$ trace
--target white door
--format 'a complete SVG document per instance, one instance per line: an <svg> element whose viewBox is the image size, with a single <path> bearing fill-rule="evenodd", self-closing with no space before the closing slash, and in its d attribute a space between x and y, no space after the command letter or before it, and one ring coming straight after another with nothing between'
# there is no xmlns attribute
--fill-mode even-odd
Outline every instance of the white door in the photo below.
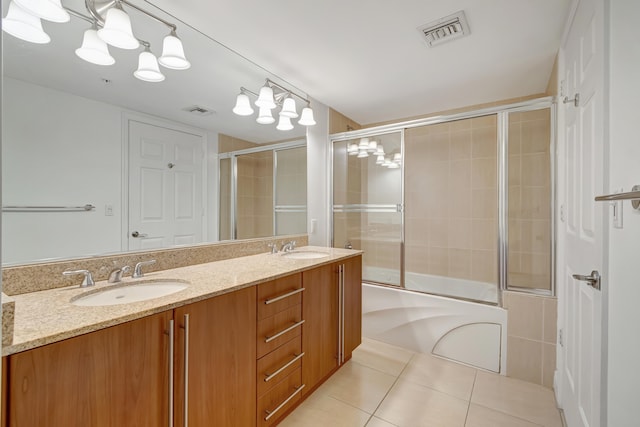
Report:
<svg viewBox="0 0 640 427"><path fill-rule="evenodd" d="M172 246L198 243L203 241L203 137L197 135L131 120L129 124L129 220L128 241L130 250L141 249L151 249Z"/></svg>
<svg viewBox="0 0 640 427"><path fill-rule="evenodd" d="M562 151L559 155L559 178L561 182L561 218L559 229L564 248L559 259L562 275L559 279L560 290L561 338L559 372L559 399L569 427L600 427L601 341L602 293L587 281L575 277L588 276L595 270L603 272L603 206L594 201L594 197L603 193L603 122L604 118L603 101L603 2L599 0L580 0L563 49L565 64L563 91L570 99L579 94L578 106L571 102L561 105L565 119Z"/></svg>

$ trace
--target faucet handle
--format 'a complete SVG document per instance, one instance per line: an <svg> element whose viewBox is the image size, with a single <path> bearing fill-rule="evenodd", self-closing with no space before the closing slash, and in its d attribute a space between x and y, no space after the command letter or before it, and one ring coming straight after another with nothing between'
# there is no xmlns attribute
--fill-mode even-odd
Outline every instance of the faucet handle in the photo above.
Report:
<svg viewBox="0 0 640 427"><path fill-rule="evenodd" d="M116 283L120 282L123 275L131 270L131 267L127 265L128 266L114 268L109 274L108 281L108 283Z"/></svg>
<svg viewBox="0 0 640 427"><path fill-rule="evenodd" d="M133 275L132 273L132 278L139 278L145 276L142 272L142 266L151 265L156 263L156 260L147 260L149 261L145 261L139 262L135 265Z"/></svg>
<svg viewBox="0 0 640 427"><path fill-rule="evenodd" d="M64 271L62 274L66 276L84 274L84 279L82 283L81 282L80 287L85 287L94 286L95 284L91 272L88 270L70 270L68 271Z"/></svg>
<svg viewBox="0 0 640 427"><path fill-rule="evenodd" d="M276 254L278 253L278 249L276 243L274 242L270 243L267 244L267 245L270 249L270 253L272 254Z"/></svg>

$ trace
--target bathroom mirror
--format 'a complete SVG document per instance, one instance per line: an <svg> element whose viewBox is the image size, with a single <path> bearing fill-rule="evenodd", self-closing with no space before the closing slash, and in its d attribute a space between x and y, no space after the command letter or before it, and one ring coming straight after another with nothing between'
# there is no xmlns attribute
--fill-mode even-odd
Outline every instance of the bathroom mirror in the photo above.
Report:
<svg viewBox="0 0 640 427"><path fill-rule="evenodd" d="M242 141L260 145L305 140L306 128L297 124L289 131L276 131L276 124L262 125L256 123L257 108L252 117L236 116L232 111L241 86L257 93L267 78L304 96L303 92L180 21L146 2L131 0L135 5L175 25L191 67L185 71L159 67L166 79L158 84L139 80L132 75L138 66L138 55L145 49L127 50L108 47L115 64L101 67L82 60L75 54L90 23L73 15L67 23L42 22L44 30L52 40L47 44L28 43L3 32L2 149L2 265L15 265L51 259L71 258L134 250L218 241L219 185L218 141ZM172 238L143 238L152 232L135 226L132 211L144 212L149 228L169 208L178 219L189 217L200 224L197 236L182 232L178 220ZM167 26L124 4L136 38L149 42L151 53L161 56L163 40L170 32ZM62 0L63 6L90 17L83 0ZM2 17L6 16L9 3L4 1ZM150 157L155 159L155 166L145 163ZM305 106L298 100L298 112ZM134 232L141 238L131 239Z"/></svg>

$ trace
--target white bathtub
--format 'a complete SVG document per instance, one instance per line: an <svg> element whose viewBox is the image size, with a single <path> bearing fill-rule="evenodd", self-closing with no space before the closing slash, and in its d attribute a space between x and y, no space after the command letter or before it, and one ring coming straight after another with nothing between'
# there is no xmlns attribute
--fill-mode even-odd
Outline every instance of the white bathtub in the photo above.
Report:
<svg viewBox="0 0 640 427"><path fill-rule="evenodd" d="M405 272L405 289L429 293L437 295L498 304L498 293L496 284L470 280L424 274L409 272ZM399 271L395 270L376 267L363 266L363 280L383 283L398 284L400 283Z"/></svg>
<svg viewBox="0 0 640 427"><path fill-rule="evenodd" d="M476 367L503 374L506 367L507 312L499 307L436 296L418 292L376 285L363 284L363 336L406 348L418 352L432 354Z"/></svg>

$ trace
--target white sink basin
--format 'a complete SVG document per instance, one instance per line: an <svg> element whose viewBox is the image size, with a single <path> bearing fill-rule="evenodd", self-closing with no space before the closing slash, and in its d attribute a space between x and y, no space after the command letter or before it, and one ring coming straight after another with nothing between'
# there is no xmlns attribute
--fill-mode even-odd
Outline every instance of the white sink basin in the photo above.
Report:
<svg viewBox="0 0 640 427"><path fill-rule="evenodd" d="M282 257L293 259L317 259L327 257L330 255L324 252L310 251L291 251L293 252L283 253Z"/></svg>
<svg viewBox="0 0 640 427"><path fill-rule="evenodd" d="M72 300L71 303L78 306L106 306L124 304L149 300L172 294L180 291L186 289L188 285L186 283L174 281L157 281L153 282L147 282L135 283L127 285L107 288L103 290L98 290L84 295Z"/></svg>

